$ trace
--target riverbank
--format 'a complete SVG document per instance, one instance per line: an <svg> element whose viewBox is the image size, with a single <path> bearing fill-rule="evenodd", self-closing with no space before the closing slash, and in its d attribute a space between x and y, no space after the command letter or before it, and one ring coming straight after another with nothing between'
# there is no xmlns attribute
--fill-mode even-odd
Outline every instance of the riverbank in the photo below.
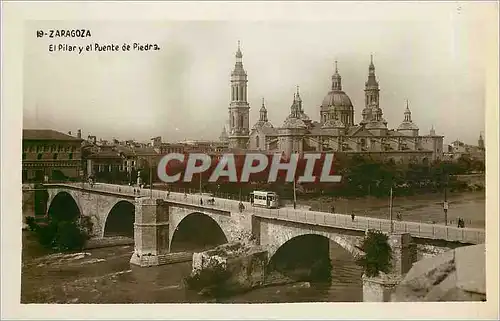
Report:
<svg viewBox="0 0 500 321"><path fill-rule="evenodd" d="M133 245L89 249L82 252L59 254L40 247L32 235L27 231L23 231L23 255L21 297L21 303L197 303L213 303L213 299L201 297L197 292L186 290L182 280L191 273L191 261L156 267L142 268L130 265L129 261L133 251ZM268 286L222 299L218 302L231 303L278 303L301 302L349 302L362 300L361 268L356 265L348 253L338 249L338 246L331 245L331 255L333 267L331 284L312 284L300 283Z"/></svg>

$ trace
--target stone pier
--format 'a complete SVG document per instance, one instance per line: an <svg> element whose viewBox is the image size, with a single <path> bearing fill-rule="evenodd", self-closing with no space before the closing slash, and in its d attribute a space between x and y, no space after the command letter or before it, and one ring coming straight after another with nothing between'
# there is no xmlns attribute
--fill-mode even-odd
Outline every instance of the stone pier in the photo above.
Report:
<svg viewBox="0 0 500 321"><path fill-rule="evenodd" d="M389 302L395 287L400 283L404 276L411 268L416 258L416 246L413 242L411 235L408 233L394 233L389 235L388 242L392 250L391 272L387 274L381 272L379 276L375 277L368 277L363 274L363 302Z"/></svg>
<svg viewBox="0 0 500 321"><path fill-rule="evenodd" d="M167 203L160 199L153 199L146 197L140 197L135 199L135 213L134 236L135 245L133 254L130 260L130 264L138 265L142 267L147 266L155 266L163 264L169 253L169 208Z"/></svg>

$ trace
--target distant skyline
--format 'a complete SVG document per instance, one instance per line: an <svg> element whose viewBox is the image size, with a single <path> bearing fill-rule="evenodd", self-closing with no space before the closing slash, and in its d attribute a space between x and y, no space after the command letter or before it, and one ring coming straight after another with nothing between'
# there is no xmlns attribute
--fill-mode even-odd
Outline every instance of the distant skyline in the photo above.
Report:
<svg viewBox="0 0 500 321"><path fill-rule="evenodd" d="M481 57L487 42L481 22L481 10L490 8L472 2L456 4L449 2L423 16L417 11L412 19L362 20L356 18L331 21L274 21L251 22L220 21L68 22L29 22L25 31L23 128L45 128L74 133L81 128L84 137L91 135L106 139L149 141L150 137L160 136L166 141L217 139L227 121L230 89L230 73L234 66L237 41L241 41L244 67L248 74L248 86L251 126L258 120L261 103L265 99L269 120L278 128L289 113L294 93L299 85L305 111L313 120L319 120L319 106L330 89L335 59L342 77L343 89L352 100L355 110L355 122L359 123L364 105L364 83L367 77L371 53L374 57L377 77L381 88L380 105L390 128L397 128L403 119L403 112L408 98L413 120L419 127L421 136L427 134L433 125L438 135L444 135L446 144L458 139L470 144L476 144L480 133L485 131L485 63ZM48 43L64 43L84 45L97 42L122 44L126 42L157 43L162 50L149 52L56 53L47 51ZM93 37L74 40L70 38L52 39L33 37L37 29L68 29L76 27L90 29ZM412 4L398 7L408 15Z"/></svg>

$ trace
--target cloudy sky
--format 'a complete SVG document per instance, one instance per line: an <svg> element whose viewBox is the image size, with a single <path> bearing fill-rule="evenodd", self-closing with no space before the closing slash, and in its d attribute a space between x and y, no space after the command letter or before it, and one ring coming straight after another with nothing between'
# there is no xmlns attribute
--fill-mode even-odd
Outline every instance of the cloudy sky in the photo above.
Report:
<svg viewBox="0 0 500 321"><path fill-rule="evenodd" d="M398 7L405 12L405 19L397 19L397 12L366 19L366 12L358 17L354 10L341 18L328 21L153 21L115 22L31 22L26 25L24 60L24 98L23 119L25 128L51 128L65 132L81 128L85 137L90 134L104 138L135 139L145 141L154 136L162 136L165 142L186 139L217 139L227 118L230 94L229 77L234 65L237 40L241 41L244 66L249 76L248 91L252 126L257 120L262 98L266 101L270 122L279 127L289 113L294 91L299 84L305 112L313 119L319 119L319 106L331 86L331 76L337 59L344 90L354 103L356 122L360 121L364 102L364 83L367 77L370 54L374 54L374 61L381 90L380 105L391 128L397 127L403 119L405 100L409 100L413 119L422 134L427 134L432 126L450 142L458 138L469 143L476 143L480 132L485 131L485 64L483 55L487 42L481 13L492 8L471 2L461 4L428 4L427 15L421 10L412 15L411 5ZM135 43L158 43L160 51L136 52L48 52L48 45L64 43L78 45ZM35 30L85 28L91 30L92 37L83 39L35 38ZM331 10L335 10L336 4L332 3Z"/></svg>

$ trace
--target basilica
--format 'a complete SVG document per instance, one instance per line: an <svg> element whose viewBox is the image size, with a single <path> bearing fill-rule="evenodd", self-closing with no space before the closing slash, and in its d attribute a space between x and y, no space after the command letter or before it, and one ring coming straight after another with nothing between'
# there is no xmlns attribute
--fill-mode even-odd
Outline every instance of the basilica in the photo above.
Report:
<svg viewBox="0 0 500 321"><path fill-rule="evenodd" d="M342 90L342 79L335 61L335 69L331 81L331 87L319 107L319 121L313 120L304 112L303 104L298 87L294 95L289 114L280 126L275 126L269 121L264 99L260 108L258 121L251 127L249 117L250 106L247 100L247 74L243 67L242 53L238 42L235 67L231 74L231 100L229 108L229 121L219 139L229 142L229 148L278 152L285 154L311 152L341 152L347 154L356 154L374 157L391 158L396 161L409 161L426 162L441 159L443 155L443 136L437 135L433 127L427 135L419 135L419 128L413 121L408 101L402 117L402 121L396 129L389 129L379 102L380 91L372 55L368 70L368 76L365 86L365 105L362 111L362 118L359 124L355 122L354 107L349 96Z"/></svg>

